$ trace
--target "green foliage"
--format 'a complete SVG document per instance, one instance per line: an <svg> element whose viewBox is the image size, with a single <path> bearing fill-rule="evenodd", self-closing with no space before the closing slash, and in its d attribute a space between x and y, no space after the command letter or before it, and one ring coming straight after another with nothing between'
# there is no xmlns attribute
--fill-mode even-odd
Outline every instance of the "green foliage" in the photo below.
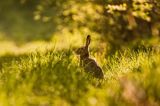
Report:
<svg viewBox="0 0 160 106"><path fill-rule="evenodd" d="M89 1L91 0L65 1L58 1L56 2L52 0L46 0L49 2L43 1L41 1L38 6L39 8L36 9L38 14L37 19L42 19L43 22L43 17L47 17L56 19L58 19L54 17L58 17L59 22L57 27L59 31L63 31L63 29L67 29L69 31L73 32L77 30L84 32L91 31L96 32L99 34L103 35L110 43L118 45L123 42L126 41L130 41L141 38L146 38L154 36L159 36L160 26L158 25L160 17L159 12L158 12L160 8L159 5L159 1L157 0L152 1L144 0L129 0L131 1L125 0L112 0L108 1L98 0ZM60 11L56 13L56 15L51 13L56 10L55 9L59 10ZM48 15L48 14L52 14L53 15ZM53 5L54 3L54 6L50 6Z"/></svg>
<svg viewBox="0 0 160 106"><path fill-rule="evenodd" d="M17 2L13 2L13 0L9 0L5 1L1 1L0 7L1 23L0 30L3 36L1 38L5 37L13 39L19 39L20 41L41 40L39 39L51 40L53 36L62 34L63 35L70 31L73 35L75 32L79 32L83 34L90 33L96 33L102 36L113 45L117 46L126 42L133 41L139 39L147 39L151 37L158 37L160 32L160 24L159 26L160 15L159 11L160 9L160 5L158 0L109 0L78 0L74 1L56 0L41 0L37 1L29 0L14 0Z"/></svg>

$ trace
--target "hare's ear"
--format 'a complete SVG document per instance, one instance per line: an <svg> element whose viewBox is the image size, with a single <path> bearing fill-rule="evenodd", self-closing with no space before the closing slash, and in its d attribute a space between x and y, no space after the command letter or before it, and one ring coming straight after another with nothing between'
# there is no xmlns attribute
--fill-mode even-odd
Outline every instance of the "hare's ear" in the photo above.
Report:
<svg viewBox="0 0 160 106"><path fill-rule="evenodd" d="M91 41L91 38L89 34L86 39L86 47L88 47Z"/></svg>

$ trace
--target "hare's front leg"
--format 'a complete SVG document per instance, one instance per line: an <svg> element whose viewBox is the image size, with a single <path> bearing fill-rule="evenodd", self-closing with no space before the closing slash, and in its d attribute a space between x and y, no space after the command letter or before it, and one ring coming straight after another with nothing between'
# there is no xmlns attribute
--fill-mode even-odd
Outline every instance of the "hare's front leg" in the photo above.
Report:
<svg viewBox="0 0 160 106"><path fill-rule="evenodd" d="M83 63L81 59L80 61L80 67L84 66L83 65Z"/></svg>

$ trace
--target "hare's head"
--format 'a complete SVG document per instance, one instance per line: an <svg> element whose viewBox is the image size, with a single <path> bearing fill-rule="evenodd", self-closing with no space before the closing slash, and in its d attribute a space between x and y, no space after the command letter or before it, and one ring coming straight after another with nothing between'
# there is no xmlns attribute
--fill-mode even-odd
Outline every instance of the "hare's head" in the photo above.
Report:
<svg viewBox="0 0 160 106"><path fill-rule="evenodd" d="M89 51L88 47L90 43L91 39L90 35L88 35L86 39L86 45L82 47L77 49L76 52L77 55L81 55L79 56L86 58L84 57L89 57Z"/></svg>

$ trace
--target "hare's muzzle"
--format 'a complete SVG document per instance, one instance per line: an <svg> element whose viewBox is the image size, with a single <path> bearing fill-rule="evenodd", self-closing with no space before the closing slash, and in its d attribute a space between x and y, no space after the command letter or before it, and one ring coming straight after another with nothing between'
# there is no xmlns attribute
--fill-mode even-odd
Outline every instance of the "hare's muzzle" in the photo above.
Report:
<svg viewBox="0 0 160 106"><path fill-rule="evenodd" d="M81 48L77 49L76 48L75 53L79 55L80 53L81 55L81 50L80 49Z"/></svg>

